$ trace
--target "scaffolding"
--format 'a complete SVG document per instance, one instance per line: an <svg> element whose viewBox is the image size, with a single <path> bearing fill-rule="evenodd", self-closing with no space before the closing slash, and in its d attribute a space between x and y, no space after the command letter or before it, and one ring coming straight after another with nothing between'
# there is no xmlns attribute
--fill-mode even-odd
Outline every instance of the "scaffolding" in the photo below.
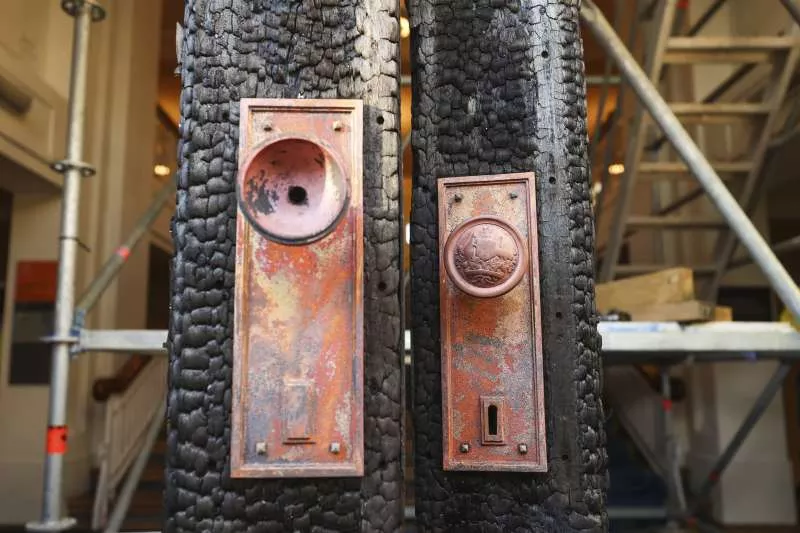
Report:
<svg viewBox="0 0 800 533"><path fill-rule="evenodd" d="M155 197L150 208L143 214L132 233L111 256L79 300L75 303L75 272L80 180L95 173L93 168L82 161L89 35L91 23L104 19L105 11L91 0L64 0L61 7L74 18L74 43L69 106L67 158L52 165L64 175L56 312L54 334L45 340L52 344L52 367L41 520L27 524L29 531L61 531L74 526L75 520L64 516L61 506L63 442L66 438L66 406L69 365L71 358L85 352L134 352L166 355L167 330L88 330L84 320L174 193L174 184L170 181ZM747 435L778 391L791 363L800 359L800 334L787 325L768 323L736 324L735 330L717 325L685 327L675 323L600 323L605 365L620 365L647 360L662 366L662 394L669 396L668 367L690 360L696 362L778 360L780 364L738 431L689 502L675 470L676 458L672 452L663 466L670 489L669 509L658 511L674 521L691 522ZM605 76L590 81L625 85L630 88L673 145L706 194L717 207L728 226L750 254L784 304L796 318L800 318L800 291L718 174L684 128L675 113L597 7L591 0L583 0L581 17L620 69L621 77ZM120 494L105 531L118 531L150 450L163 420L163 405L150 424L145 443ZM793 0L780 0L797 21L800 13ZM664 416L664 433L672 439L671 418ZM618 241L626 234L620 223L613 229ZM677 0L662 0L664 9L674 9ZM711 7L717 10L722 1Z"/></svg>

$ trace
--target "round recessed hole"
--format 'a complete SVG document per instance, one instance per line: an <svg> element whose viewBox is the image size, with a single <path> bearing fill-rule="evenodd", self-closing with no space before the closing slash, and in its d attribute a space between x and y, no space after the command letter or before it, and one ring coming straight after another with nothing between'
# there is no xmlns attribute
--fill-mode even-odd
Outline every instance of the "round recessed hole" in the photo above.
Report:
<svg viewBox="0 0 800 533"><path fill-rule="evenodd" d="M302 187L298 186L290 186L288 192L288 198L290 203L296 205L308 205L308 195L306 189Z"/></svg>
<svg viewBox="0 0 800 533"><path fill-rule="evenodd" d="M550 177L548 181L549 181L550 184L555 184L556 180L554 177Z"/></svg>
<svg viewBox="0 0 800 533"><path fill-rule="evenodd" d="M379 115L376 119L377 124L381 125L384 123L384 119L383 116Z"/></svg>
<svg viewBox="0 0 800 533"><path fill-rule="evenodd" d="M268 238L285 243L306 243L322 237L331 231L338 221L346 206L348 194L346 179L338 162L326 149L311 140L296 138L284 138L268 144L255 151L240 169L237 186L238 201L247 220L260 232Z"/></svg>
<svg viewBox="0 0 800 533"><path fill-rule="evenodd" d="M564 315L560 312L556 312L555 315L557 319L561 319L563 316Z"/></svg>
<svg viewBox="0 0 800 533"><path fill-rule="evenodd" d="M378 283L378 290L381 291L385 291L387 287L387 284L384 282L382 281Z"/></svg>
<svg viewBox="0 0 800 533"><path fill-rule="evenodd" d="M546 50L541 52L541 57L547 59L549 56L548 50L547 52Z"/></svg>
<svg viewBox="0 0 800 533"><path fill-rule="evenodd" d="M567 461L569 460L569 456L567 454L563 454L561 457L562 461Z"/></svg>

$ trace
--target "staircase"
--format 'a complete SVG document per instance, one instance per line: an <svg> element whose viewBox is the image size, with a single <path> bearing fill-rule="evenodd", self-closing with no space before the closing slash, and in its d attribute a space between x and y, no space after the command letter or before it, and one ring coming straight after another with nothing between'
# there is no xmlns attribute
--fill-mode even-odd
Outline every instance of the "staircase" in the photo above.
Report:
<svg viewBox="0 0 800 533"><path fill-rule="evenodd" d="M700 36L702 27L719 9L719 2L713 4L708 13L699 17L703 22L681 34L682 3L677 0L660 0L645 32L648 38L643 69L670 105L671 109L747 213L751 213L757 202L770 143L780 126L794 127L797 121L786 117L787 97L800 55L800 34L797 23L784 35L748 36ZM626 142L624 173L605 195L606 226L598 225L602 264L598 278L602 282L629 275L644 274L682 263L692 268L697 276L706 278L706 297L713 300L735 251L737 238L714 210L690 205L705 194L645 110L632 96L628 101L637 107L620 128ZM722 65L733 71L708 97L695 98L693 86L675 84L674 79L711 79ZM627 264L619 264L624 247L635 233L647 234L638 244L652 247L651 261L636 260L634 253ZM672 68L681 75L676 78L669 76Z"/></svg>
<svg viewBox="0 0 800 533"><path fill-rule="evenodd" d="M163 523L163 502L166 440L164 419L167 361L165 357L147 357L131 356L114 377L97 380L94 384L93 393L95 401L104 404L105 414L102 440L96 454L100 465L90 492L68 502L68 513L77 519L81 530L104 530L116 520L120 531L161 531ZM132 495L126 513L116 512L122 494ZM125 489L131 475L136 475L138 480L130 479L136 485Z"/></svg>
<svg viewBox="0 0 800 533"><path fill-rule="evenodd" d="M158 437L138 485L122 527L119 531L162 531L164 522L164 508L163 493L165 486L164 480L166 460L166 433L162 432ZM94 489L68 502L70 515L78 520L77 529L91 531L92 513L95 496Z"/></svg>

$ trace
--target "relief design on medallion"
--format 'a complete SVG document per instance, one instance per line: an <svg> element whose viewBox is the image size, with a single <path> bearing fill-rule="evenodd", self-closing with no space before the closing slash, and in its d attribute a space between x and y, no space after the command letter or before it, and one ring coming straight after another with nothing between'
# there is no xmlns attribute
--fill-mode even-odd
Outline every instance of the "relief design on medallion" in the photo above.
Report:
<svg viewBox="0 0 800 533"><path fill-rule="evenodd" d="M480 223L466 230L457 240L455 246L455 266L464 279L473 286L485 288L498 286L511 277L519 262L520 251L515 240L509 232L497 225L490 223Z"/></svg>
<svg viewBox="0 0 800 533"><path fill-rule="evenodd" d="M445 267L450 278L459 289L468 294L479 297L495 297L507 293L520 282L527 266L525 245L522 237L516 229L505 221L497 217L487 216L479 216L466 221L453 230L447 240L445 248Z"/></svg>

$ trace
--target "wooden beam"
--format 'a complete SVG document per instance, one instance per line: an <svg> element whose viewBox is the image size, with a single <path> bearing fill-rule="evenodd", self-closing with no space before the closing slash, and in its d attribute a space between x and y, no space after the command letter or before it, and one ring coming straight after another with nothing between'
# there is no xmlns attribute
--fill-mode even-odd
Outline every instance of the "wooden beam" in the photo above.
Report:
<svg viewBox="0 0 800 533"><path fill-rule="evenodd" d="M640 308L653 305L680 302L694 299L695 295L693 273L691 269L679 267L648 274L596 285L596 298L598 310L602 313L615 309L628 312L632 309Z"/></svg>

